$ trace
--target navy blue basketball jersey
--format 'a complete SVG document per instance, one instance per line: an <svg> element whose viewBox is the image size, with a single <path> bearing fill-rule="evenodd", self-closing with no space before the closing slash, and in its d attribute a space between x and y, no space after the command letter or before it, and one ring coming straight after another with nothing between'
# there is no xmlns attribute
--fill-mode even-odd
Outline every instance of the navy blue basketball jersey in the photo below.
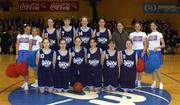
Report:
<svg viewBox="0 0 180 105"><path fill-rule="evenodd" d="M105 69L111 69L118 68L118 58L117 60L118 53L116 50L113 55L110 55L108 51L109 50L106 50L105 59L104 63Z"/></svg>
<svg viewBox="0 0 180 105"><path fill-rule="evenodd" d="M78 28L78 36L80 36L82 40L82 46L86 48L87 49L89 49L89 40L91 37L92 33L92 29L90 27L89 30L85 31L80 28Z"/></svg>
<svg viewBox="0 0 180 105"><path fill-rule="evenodd" d="M71 49L72 61L72 65L80 65L84 64L85 56L85 50L82 46L80 49L80 51L76 52L74 47L72 48Z"/></svg>
<svg viewBox="0 0 180 105"><path fill-rule="evenodd" d="M61 30L60 34L61 32L61 37L65 39L67 43L67 49L69 49L73 47L73 42L74 32L74 28L72 27L70 31L66 31L63 26L62 28L61 26Z"/></svg>
<svg viewBox="0 0 180 105"><path fill-rule="evenodd" d="M68 50L66 55L62 55L61 56L60 51L59 49L56 53L56 70L65 70L69 68L69 56L70 58L69 54Z"/></svg>
<svg viewBox="0 0 180 105"><path fill-rule="evenodd" d="M122 57L123 61L121 66L120 81L121 87L126 88L135 88L136 70L136 54L134 51L133 54L129 55L125 53L127 52L123 51L122 52Z"/></svg>
<svg viewBox="0 0 180 105"><path fill-rule="evenodd" d="M48 54L45 54L42 49L41 49L39 53L40 53L40 57L38 67L40 69L49 69L53 70L53 66L52 62L53 58L53 52L55 51L51 50L52 51Z"/></svg>
<svg viewBox="0 0 180 105"><path fill-rule="evenodd" d="M96 67L100 65L100 59L101 55L100 52L100 48L97 48L96 52L95 53L91 53L90 48L87 52L87 61L88 65L93 66L91 67Z"/></svg>
<svg viewBox="0 0 180 105"><path fill-rule="evenodd" d="M56 50L58 50L59 49L58 44L57 31L57 29L53 30L55 31L51 33L48 33L47 28L44 30L44 33L45 37L49 38L51 45L51 49Z"/></svg>
<svg viewBox="0 0 180 105"><path fill-rule="evenodd" d="M108 28L107 30L106 28L104 32L100 32L99 30L96 30L95 37L97 38L98 42L97 47L99 47L103 49L101 50L106 50L108 47L107 46L109 38Z"/></svg>

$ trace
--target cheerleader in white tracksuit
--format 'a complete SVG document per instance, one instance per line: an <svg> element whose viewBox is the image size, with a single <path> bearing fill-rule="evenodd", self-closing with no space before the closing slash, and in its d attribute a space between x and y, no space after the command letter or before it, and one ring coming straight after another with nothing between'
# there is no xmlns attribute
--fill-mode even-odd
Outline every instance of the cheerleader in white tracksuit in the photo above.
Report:
<svg viewBox="0 0 180 105"><path fill-rule="evenodd" d="M147 38L148 42L147 45L148 43L148 48L147 52L148 54L155 53L157 54L160 62L160 64L161 66L163 62L162 61L162 56L161 49L165 47L165 44L164 39L162 33L158 32L157 30L157 26L155 22L152 22L150 25L151 31L153 31L149 34L148 34ZM153 82L151 86L151 88L155 88L156 86L155 75L157 75L157 77L160 83L159 88L162 89L163 89L163 84L161 78L160 74L161 75L159 68L155 70L152 75Z"/></svg>

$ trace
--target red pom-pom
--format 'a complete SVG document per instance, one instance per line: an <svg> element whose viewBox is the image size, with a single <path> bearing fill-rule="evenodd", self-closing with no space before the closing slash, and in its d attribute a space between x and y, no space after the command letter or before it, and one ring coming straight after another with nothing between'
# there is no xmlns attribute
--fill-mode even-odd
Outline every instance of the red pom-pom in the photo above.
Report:
<svg viewBox="0 0 180 105"><path fill-rule="evenodd" d="M143 72L144 70L144 61L142 59L138 59L137 66L136 67L136 71L139 72Z"/></svg>
<svg viewBox="0 0 180 105"><path fill-rule="evenodd" d="M11 78L15 78L19 77L19 75L16 71L16 64L9 64L6 70L6 75Z"/></svg>
<svg viewBox="0 0 180 105"><path fill-rule="evenodd" d="M83 88L83 86L80 82L76 82L73 86L73 88L74 92L78 92L76 93L82 92Z"/></svg>
<svg viewBox="0 0 180 105"><path fill-rule="evenodd" d="M22 61L18 63L16 67L16 71L19 75L26 76L28 75L28 68L27 64L23 61Z"/></svg>

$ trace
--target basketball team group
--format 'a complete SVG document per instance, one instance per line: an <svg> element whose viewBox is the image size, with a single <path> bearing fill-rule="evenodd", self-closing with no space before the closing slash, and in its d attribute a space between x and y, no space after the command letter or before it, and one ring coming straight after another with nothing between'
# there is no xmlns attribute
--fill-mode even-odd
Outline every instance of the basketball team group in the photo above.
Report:
<svg viewBox="0 0 180 105"><path fill-rule="evenodd" d="M39 88L40 93L49 92L49 93L56 92L67 92L73 88L74 84L78 82L83 85L83 90L94 91L101 91L102 89L106 91L115 91L120 88L123 91L128 92L132 92L136 88L142 88L142 85L141 81L143 72L147 70L152 76L152 83L151 88L156 88L156 80L160 84L158 85L159 89L163 89L163 84L161 78L160 67L162 64L162 58L161 49L165 47L165 45L162 33L157 30L158 26L156 22L152 22L148 25L150 25L151 33L147 34L141 31L141 23L137 22L134 25L134 32L129 34L124 30L124 26L122 22L117 22L116 31L111 34L111 31L105 27L107 21L103 18L100 18L98 22L98 27L94 30L90 27L88 27L88 18L83 16L80 20L81 26L76 29L70 25L71 21L67 16L63 20L65 24L58 29L54 28L54 22L52 18L49 18L47 22L48 27L43 30L43 32L40 32L39 28L26 25L22 34L17 35L16 50L16 63L23 61L30 67L32 68L34 72L35 82L31 84L32 87ZM24 75L24 84L20 87L25 90L29 90L29 75Z"/></svg>

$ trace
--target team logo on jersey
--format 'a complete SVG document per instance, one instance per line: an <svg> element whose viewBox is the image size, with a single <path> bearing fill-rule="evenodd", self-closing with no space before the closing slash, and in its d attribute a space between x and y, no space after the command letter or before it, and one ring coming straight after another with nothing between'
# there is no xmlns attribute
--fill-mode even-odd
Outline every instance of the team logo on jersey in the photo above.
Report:
<svg viewBox="0 0 180 105"><path fill-rule="evenodd" d="M78 64L76 65L81 65L83 61L83 58L77 57L79 58L73 58L73 63Z"/></svg>
<svg viewBox="0 0 180 105"><path fill-rule="evenodd" d="M157 41L157 36L155 35L153 36L149 36L148 40L151 41Z"/></svg>
<svg viewBox="0 0 180 105"><path fill-rule="evenodd" d="M69 63L65 62L61 61L63 62L59 61L59 64L58 64L60 68L65 69L67 69L69 67Z"/></svg>
<svg viewBox="0 0 180 105"><path fill-rule="evenodd" d="M50 65L53 63L49 60L42 60L42 66L47 68L51 66Z"/></svg>
<svg viewBox="0 0 180 105"><path fill-rule="evenodd" d="M29 43L29 38L20 38L19 41L19 43Z"/></svg>
<svg viewBox="0 0 180 105"><path fill-rule="evenodd" d="M64 37L67 43L71 43L72 39L71 37Z"/></svg>
<svg viewBox="0 0 180 105"><path fill-rule="evenodd" d="M99 60L97 60L93 59L95 60L90 60L88 61L89 65L94 66L92 67L98 66L99 62Z"/></svg>
<svg viewBox="0 0 180 105"><path fill-rule="evenodd" d="M89 37L81 37L83 43L89 43Z"/></svg>
<svg viewBox="0 0 180 105"><path fill-rule="evenodd" d="M143 37L141 36L134 36L133 39L133 41L143 41Z"/></svg>
<svg viewBox="0 0 180 105"><path fill-rule="evenodd" d="M37 41L38 40L34 40L33 38L32 45L36 45Z"/></svg>
<svg viewBox="0 0 180 105"><path fill-rule="evenodd" d="M115 68L117 65L117 61L113 61L107 60L106 62L106 66L110 68Z"/></svg>
<svg viewBox="0 0 180 105"><path fill-rule="evenodd" d="M132 68L134 65L134 61L130 60L124 60L123 65L129 68Z"/></svg>
<svg viewBox="0 0 180 105"><path fill-rule="evenodd" d="M98 41L99 43L106 44L107 42L107 38L100 38L99 36Z"/></svg>

